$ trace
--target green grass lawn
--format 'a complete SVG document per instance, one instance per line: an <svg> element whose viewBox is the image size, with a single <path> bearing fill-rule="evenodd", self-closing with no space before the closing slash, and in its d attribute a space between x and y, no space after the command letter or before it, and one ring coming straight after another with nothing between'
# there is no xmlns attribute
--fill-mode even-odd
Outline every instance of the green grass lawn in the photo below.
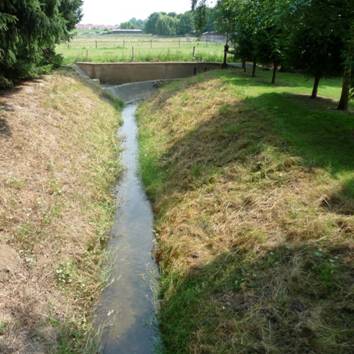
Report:
<svg viewBox="0 0 354 354"><path fill-rule="evenodd" d="M235 83L240 83L240 89L241 91L243 86L252 85L252 90L244 91L248 95L257 95L260 93L272 91L278 93L291 93L309 95L311 94L313 83L313 78L304 76L305 75L290 73L285 73L281 72L277 74L276 85L271 85L271 72L267 70L258 69L257 74L256 72L257 77L254 81L246 75L237 76L234 80L236 80ZM323 98L329 98L335 100L339 100L341 91L342 79L340 78L325 78L321 80L319 90L319 96Z"/></svg>
<svg viewBox="0 0 354 354"><path fill-rule="evenodd" d="M215 43L199 42L195 38L173 37L131 36L105 36L104 35L91 37L76 37L69 43L63 43L57 47L57 52L63 55L65 64L70 64L77 61L96 61L100 62L129 61L190 61L194 60L213 61L221 61L223 57L223 45Z"/></svg>
<svg viewBox="0 0 354 354"><path fill-rule="evenodd" d="M321 99L309 99L312 83L300 75L279 73L277 85L270 85L271 72L259 71L256 80L236 70L210 72L193 78L169 83L151 100L142 104L139 111L141 173L147 190L153 202L158 244L156 254L161 270L161 329L166 353L345 353L354 352L354 336L352 328L354 321L354 264L353 260L354 214L354 114L335 111L340 91L340 80L332 79L323 80L319 92Z"/></svg>

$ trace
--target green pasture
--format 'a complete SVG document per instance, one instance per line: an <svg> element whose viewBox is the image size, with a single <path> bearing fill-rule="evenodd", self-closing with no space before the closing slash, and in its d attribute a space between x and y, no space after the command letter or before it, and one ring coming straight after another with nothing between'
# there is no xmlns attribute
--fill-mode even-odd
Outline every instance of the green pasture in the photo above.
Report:
<svg viewBox="0 0 354 354"><path fill-rule="evenodd" d="M223 57L223 44L202 41L198 41L196 37L160 37L144 35L134 36L110 35L99 35L94 37L76 37L69 42L58 45L57 50L59 54L63 55L65 64L70 64L79 61L92 61L105 62L130 61L222 61Z"/></svg>

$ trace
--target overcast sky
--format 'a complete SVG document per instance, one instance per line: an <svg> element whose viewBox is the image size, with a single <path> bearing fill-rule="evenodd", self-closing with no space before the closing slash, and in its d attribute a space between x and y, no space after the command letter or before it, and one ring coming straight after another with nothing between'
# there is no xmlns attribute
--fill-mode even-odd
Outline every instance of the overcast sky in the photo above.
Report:
<svg viewBox="0 0 354 354"><path fill-rule="evenodd" d="M83 18L81 23L88 24L110 24L114 25L128 20L133 17L141 19L145 19L153 12L158 11L182 13L190 9L191 7L191 0L84 0L83 11Z"/></svg>

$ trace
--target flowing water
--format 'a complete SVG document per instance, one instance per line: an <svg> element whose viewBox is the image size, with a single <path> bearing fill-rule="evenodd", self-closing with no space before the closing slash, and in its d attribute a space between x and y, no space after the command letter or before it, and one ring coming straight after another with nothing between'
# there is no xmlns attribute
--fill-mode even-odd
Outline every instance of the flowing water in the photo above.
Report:
<svg viewBox="0 0 354 354"><path fill-rule="evenodd" d="M138 174L138 153L137 128L135 116L137 104L133 103L126 106L122 112L123 124L119 132L120 139L123 141L122 146L121 161L124 171L117 188L117 196L118 206L108 248L113 257L113 264L110 283L104 291L97 309L97 316L102 335L100 352L104 354L128 354L133 353L146 354L153 353L155 348L159 341L158 330L156 322L156 309L154 297L158 275L158 269L152 255L152 251L154 239L153 230L153 216L151 207Z"/></svg>

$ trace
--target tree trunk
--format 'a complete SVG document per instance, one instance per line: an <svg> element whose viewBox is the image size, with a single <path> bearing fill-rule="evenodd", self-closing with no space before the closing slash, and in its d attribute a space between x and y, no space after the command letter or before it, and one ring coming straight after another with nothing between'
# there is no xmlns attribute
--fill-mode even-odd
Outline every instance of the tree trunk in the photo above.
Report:
<svg viewBox="0 0 354 354"><path fill-rule="evenodd" d="M254 58L253 62L252 75L252 77L255 77L256 71L256 61Z"/></svg>
<svg viewBox="0 0 354 354"><path fill-rule="evenodd" d="M246 71L246 60L244 59L242 59L242 68L244 71L245 73Z"/></svg>
<svg viewBox="0 0 354 354"><path fill-rule="evenodd" d="M346 111L348 110L349 96L351 84L351 65L346 65L343 77L342 90L340 100L338 106L338 110Z"/></svg>
<svg viewBox="0 0 354 354"><path fill-rule="evenodd" d="M223 61L222 68L227 68L227 56L228 50L228 46L227 43L224 47L224 57Z"/></svg>
<svg viewBox="0 0 354 354"><path fill-rule="evenodd" d="M314 82L311 98L315 99L316 97L317 99L318 92L318 88L320 80L321 77L318 75L316 75L314 79Z"/></svg>
<svg viewBox="0 0 354 354"><path fill-rule="evenodd" d="M347 111L348 109L349 98L351 85L352 81L352 63L354 52L353 47L354 49L354 40L352 44L352 42L350 42L349 47L347 58L345 65L343 79L341 97L338 106L338 110Z"/></svg>
<svg viewBox="0 0 354 354"><path fill-rule="evenodd" d="M272 84L275 84L276 77L276 73L278 68L278 65L275 63L273 63L273 71L272 80Z"/></svg>

